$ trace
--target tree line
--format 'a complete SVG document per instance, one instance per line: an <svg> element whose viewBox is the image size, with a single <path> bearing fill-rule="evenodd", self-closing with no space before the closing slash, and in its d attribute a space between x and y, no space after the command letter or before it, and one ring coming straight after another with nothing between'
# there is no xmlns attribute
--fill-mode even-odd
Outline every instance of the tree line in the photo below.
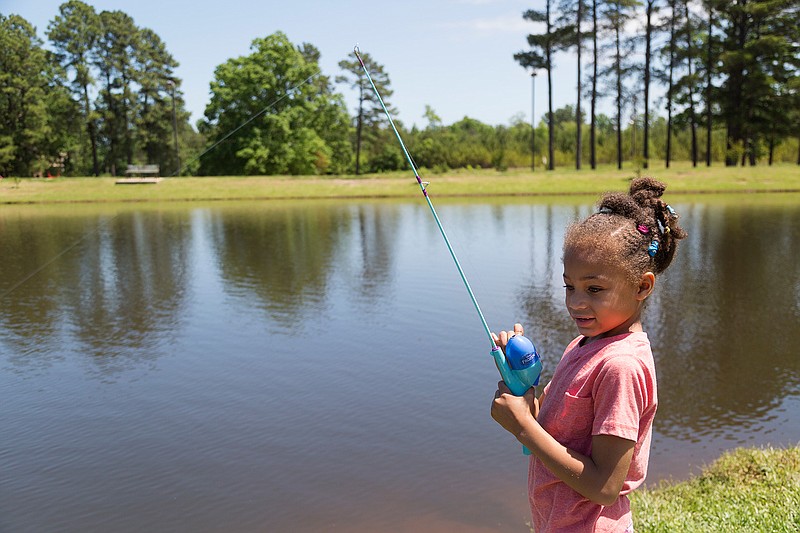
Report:
<svg viewBox="0 0 800 533"><path fill-rule="evenodd" d="M530 49L517 53L514 58L525 68L545 71L548 87L548 122L553 125L552 86L556 54L568 51L577 57L578 78L574 119L576 126L576 168L581 169L583 124L582 99L589 98L589 163L596 168L597 99L606 94L615 101L616 165L623 168L623 111L630 106L633 122L639 118L637 103L643 105L641 151L637 154L646 169L651 157L651 90L654 83L661 83L666 91L666 130L664 157L667 167L673 155L673 130L689 130L690 158L694 166L702 156L708 166L714 158L715 131L724 131L724 164L752 164L765 155L771 164L777 147L788 138L800 139L800 1L790 0L545 0L544 10L527 10L522 17L540 25L544 31L527 36ZM554 163L554 130L550 128L547 142L551 169ZM588 53L590 71L584 80L583 59ZM705 145L701 147L701 129L705 130ZM800 147L796 159L800 165Z"/></svg>
<svg viewBox="0 0 800 533"><path fill-rule="evenodd" d="M80 0L67 0L47 26L48 49L28 22L18 15L0 16L0 175L118 175L130 164L158 164L163 175L341 174L399 170L407 164L354 54L339 61L340 74L332 78L319 69L320 52L312 43L292 44L283 32L253 39L249 54L227 60L216 67L203 117L192 126L175 69L179 66L155 31L139 27L124 11L98 11ZM548 110L534 126L521 112L505 125L488 125L467 116L448 126L426 105L424 126L406 128L391 105L391 81L383 66L367 54L362 56L419 167L436 171L459 168L508 168L544 165L618 164L628 161L646 169L650 160L722 161L729 164L800 160L800 103L798 93L798 0L694 0L614 0L545 0L544 11L528 10L522 16L544 30L528 37L529 49L514 55L520 65L534 73L544 70L548 85ZM552 91L556 58L567 54L578 58L576 104L553 110ZM667 89L658 106L666 116L655 112L650 91L655 82ZM612 98L616 114L610 117L596 111L600 98ZM339 87L357 93L357 107L352 117ZM700 130L705 130L705 143L701 147ZM635 29L638 16L645 31Z"/></svg>

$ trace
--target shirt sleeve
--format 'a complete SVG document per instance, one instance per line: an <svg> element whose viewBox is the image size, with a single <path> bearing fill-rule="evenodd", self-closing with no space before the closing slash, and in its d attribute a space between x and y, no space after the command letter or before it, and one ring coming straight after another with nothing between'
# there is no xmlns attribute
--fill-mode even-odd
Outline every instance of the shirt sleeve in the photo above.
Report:
<svg viewBox="0 0 800 533"><path fill-rule="evenodd" d="M646 410L650 407L653 389L651 385L654 379L643 363L633 355L619 355L606 361L600 370L593 387L594 409L593 435L611 435L637 442L639 435L640 421Z"/></svg>

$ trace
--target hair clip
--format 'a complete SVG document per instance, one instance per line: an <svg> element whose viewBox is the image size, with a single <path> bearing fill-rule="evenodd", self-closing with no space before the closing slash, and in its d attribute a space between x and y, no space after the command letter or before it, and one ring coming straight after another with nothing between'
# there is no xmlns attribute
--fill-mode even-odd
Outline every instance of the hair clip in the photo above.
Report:
<svg viewBox="0 0 800 533"><path fill-rule="evenodd" d="M605 207L601 207L598 211L599 214L612 214L612 210L608 207L604 206Z"/></svg>
<svg viewBox="0 0 800 533"><path fill-rule="evenodd" d="M641 233L645 235L649 233L649 227L643 224L639 224L637 227L637 230Z"/></svg>
<svg viewBox="0 0 800 533"><path fill-rule="evenodd" d="M656 254L659 248L659 244L657 240L652 240L648 248L648 253L650 257L654 257Z"/></svg>
<svg viewBox="0 0 800 533"><path fill-rule="evenodd" d="M667 210L672 216L676 216L676 213L674 209L668 204L665 205L665 206Z"/></svg>

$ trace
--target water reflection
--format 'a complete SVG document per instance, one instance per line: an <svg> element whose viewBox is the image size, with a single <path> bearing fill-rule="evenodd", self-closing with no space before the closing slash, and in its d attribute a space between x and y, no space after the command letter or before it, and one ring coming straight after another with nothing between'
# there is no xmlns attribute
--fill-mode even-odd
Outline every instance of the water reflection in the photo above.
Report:
<svg viewBox="0 0 800 533"><path fill-rule="evenodd" d="M260 205L214 212L210 221L210 238L225 287L232 295L256 297L261 307L282 327L294 327L303 316L304 310L312 309L318 312L325 309L333 274L344 264L349 268L347 275L353 282L353 287L363 300L374 301L383 295L385 285L390 282L392 273L391 248L398 221L396 206L375 204L371 205L280 205L266 203Z"/></svg>
<svg viewBox="0 0 800 533"><path fill-rule="evenodd" d="M136 531L193 517L196 532L224 522L230 530L324 530L349 524L351 532L398 524L429 531L503 523L503 530L525 531L525 460L487 416L488 402L496 378L473 310L426 206L419 202L302 202L135 207L5 208L0 212L0 361L1 412L10 498L0 504L5 523L17 530L52 529L55 515L66 521L62 531L92 530L113 522L115 531ZM698 197L673 200L690 235L647 306L644 319L656 354L661 406L656 421L651 477L687 476L690 466L715 458L718 451L739 444L792 444L800 440L800 363L794 353L800 339L800 196L766 196L744 205L741 198ZM563 307L561 244L567 224L592 212L591 198L563 200L442 201L436 206L493 330L522 320L545 358L545 380L576 330ZM317 513L308 512L307 501L319 502ZM40 483L43 469L55 483ZM100 519L93 508L109 509ZM193 494L177 502L174 494Z"/></svg>
<svg viewBox="0 0 800 533"><path fill-rule="evenodd" d="M658 303L648 310L648 320L662 350L659 357L660 384L674 390L663 396L659 430L670 436L684 435L696 440L722 429L731 436L762 427L765 417L778 406L786 395L797 392L800 361L796 356L796 347L800 341L796 296L800 280L800 232L800 209L795 205L769 206L717 205L711 206L695 203L682 206L692 237L682 251L682 256L665 279Z"/></svg>
<svg viewBox="0 0 800 533"><path fill-rule="evenodd" d="M21 216L15 219L4 217L0 242L0 257L4 257L1 293L14 289L4 299L0 314L9 361L20 367L43 367L72 349L92 357L102 372L112 372L116 365L139 364L150 356L149 346L154 333L167 331L173 328L181 309L189 268L185 258L187 243L186 213L152 211L82 216L70 211L61 211L52 216ZM65 336L71 340L64 345Z"/></svg>

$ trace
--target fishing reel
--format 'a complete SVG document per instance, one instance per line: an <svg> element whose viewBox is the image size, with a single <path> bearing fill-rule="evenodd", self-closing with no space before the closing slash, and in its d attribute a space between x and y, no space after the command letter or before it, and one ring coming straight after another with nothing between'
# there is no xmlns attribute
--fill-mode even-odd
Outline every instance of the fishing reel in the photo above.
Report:
<svg viewBox="0 0 800 533"><path fill-rule="evenodd" d="M542 368L541 359L534 344L527 338L521 335L513 335L508 340L505 350L505 356L499 347L495 347L491 352L503 380L515 396L522 396L529 388L538 384Z"/></svg>
<svg viewBox="0 0 800 533"><path fill-rule="evenodd" d="M538 385L542 367L541 359L532 341L521 335L514 335L509 338L505 348L505 356L500 347L495 346L491 353L502 378L506 385L515 396L522 396L533 386ZM523 445L523 453L530 455L530 451Z"/></svg>

